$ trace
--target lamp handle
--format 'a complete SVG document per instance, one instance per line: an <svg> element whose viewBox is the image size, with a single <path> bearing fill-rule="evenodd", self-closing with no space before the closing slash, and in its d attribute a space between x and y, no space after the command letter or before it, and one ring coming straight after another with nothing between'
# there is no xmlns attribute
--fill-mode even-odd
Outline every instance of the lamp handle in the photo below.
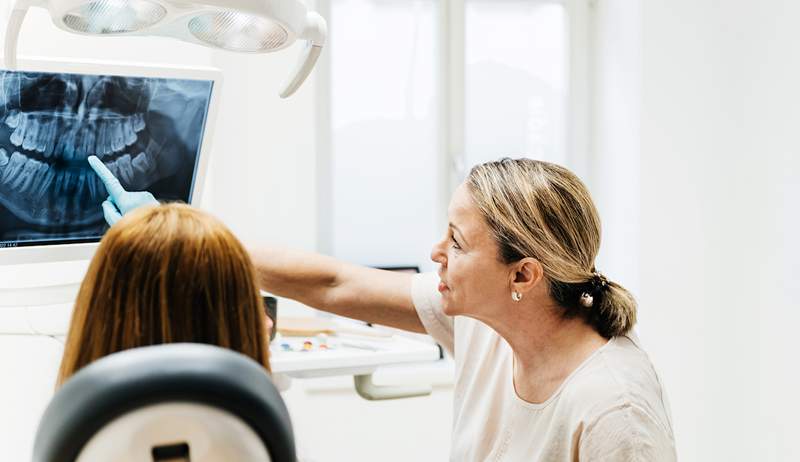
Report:
<svg viewBox="0 0 800 462"><path fill-rule="evenodd" d="M315 12L307 12L306 25L300 37L307 39L307 43L288 81L284 84L283 89L280 93L280 98L286 98L292 95L302 84L306 79L312 70L321 52L327 36L327 26L324 18Z"/></svg>
<svg viewBox="0 0 800 462"><path fill-rule="evenodd" d="M366 374L364 375L354 375L354 382L357 393L363 398L369 401L407 398L431 395L432 391L431 385L409 386L398 386L376 385L372 380L372 374Z"/></svg>

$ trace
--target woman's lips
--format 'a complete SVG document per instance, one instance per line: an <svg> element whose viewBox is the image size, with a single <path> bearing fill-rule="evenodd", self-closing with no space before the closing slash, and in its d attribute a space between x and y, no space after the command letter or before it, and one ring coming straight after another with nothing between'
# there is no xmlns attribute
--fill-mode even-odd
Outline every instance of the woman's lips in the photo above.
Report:
<svg viewBox="0 0 800 462"><path fill-rule="evenodd" d="M438 286L438 291L442 293L447 290L449 290L449 288L444 282L440 282Z"/></svg>

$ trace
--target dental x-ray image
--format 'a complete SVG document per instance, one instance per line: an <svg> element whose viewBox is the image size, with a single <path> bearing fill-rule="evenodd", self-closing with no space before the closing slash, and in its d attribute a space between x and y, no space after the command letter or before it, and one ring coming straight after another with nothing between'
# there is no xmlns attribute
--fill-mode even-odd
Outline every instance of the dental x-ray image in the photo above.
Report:
<svg viewBox="0 0 800 462"><path fill-rule="evenodd" d="M0 247L81 242L99 240L106 228L100 203L108 196L106 190L87 162L88 155L97 155L128 190L149 190L160 200L178 200L189 202L213 83L212 81L11 71L0 71Z"/></svg>

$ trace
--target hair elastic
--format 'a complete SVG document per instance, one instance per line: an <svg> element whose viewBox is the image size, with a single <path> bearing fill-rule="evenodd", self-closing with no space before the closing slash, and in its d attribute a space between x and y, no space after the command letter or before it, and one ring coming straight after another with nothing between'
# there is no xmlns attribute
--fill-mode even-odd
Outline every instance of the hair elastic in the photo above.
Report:
<svg viewBox="0 0 800 462"><path fill-rule="evenodd" d="M588 281L591 285L591 289L582 293L580 297L580 304L586 308L592 307L594 302L594 298L608 288L608 280L602 273L595 271L592 274L592 278Z"/></svg>

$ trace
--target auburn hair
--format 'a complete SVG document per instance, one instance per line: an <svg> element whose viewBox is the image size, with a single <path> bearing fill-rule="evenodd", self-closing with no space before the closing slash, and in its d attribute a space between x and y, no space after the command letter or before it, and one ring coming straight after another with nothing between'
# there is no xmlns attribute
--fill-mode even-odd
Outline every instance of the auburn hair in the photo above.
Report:
<svg viewBox="0 0 800 462"><path fill-rule="evenodd" d="M57 381L57 387L83 367L104 356L127 349L152 345L181 342L203 343L228 348L250 357L269 370L269 337L264 310L252 261L242 245L226 226L208 214L184 204L167 204L138 209L125 216L104 235L80 288L74 308Z"/></svg>

